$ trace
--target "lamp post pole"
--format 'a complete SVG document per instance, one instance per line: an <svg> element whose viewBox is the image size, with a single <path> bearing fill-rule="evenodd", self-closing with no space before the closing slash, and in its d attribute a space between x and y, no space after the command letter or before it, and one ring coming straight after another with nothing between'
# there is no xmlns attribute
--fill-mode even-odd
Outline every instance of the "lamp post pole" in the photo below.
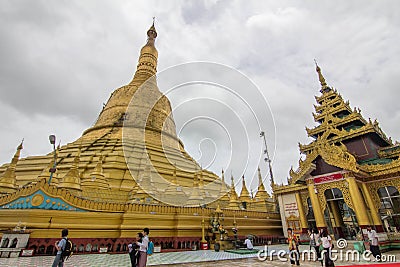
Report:
<svg viewBox="0 0 400 267"><path fill-rule="evenodd" d="M271 187L273 187L274 182L274 178L272 170L271 161L268 150L268 148L265 133L266 132L262 131L260 133L260 137L263 137L265 147L264 154L267 156L263 159L268 163L269 170L271 181Z"/></svg>
<svg viewBox="0 0 400 267"><path fill-rule="evenodd" d="M207 250L208 248L208 243L205 238L205 223L204 214L205 204L201 205L200 204L202 215L202 239L200 243L201 248L199 249L203 250Z"/></svg>
<svg viewBox="0 0 400 267"><path fill-rule="evenodd" d="M53 146L54 158L54 162L53 167L49 170L51 174L50 175L50 179L49 177L48 183L50 186L52 178L55 172L56 172L57 158L55 144L56 140L56 136L54 135L50 135L49 138L50 144L54 145Z"/></svg>
<svg viewBox="0 0 400 267"><path fill-rule="evenodd" d="M202 238L201 243L206 243L205 236L205 224L204 215L202 215Z"/></svg>

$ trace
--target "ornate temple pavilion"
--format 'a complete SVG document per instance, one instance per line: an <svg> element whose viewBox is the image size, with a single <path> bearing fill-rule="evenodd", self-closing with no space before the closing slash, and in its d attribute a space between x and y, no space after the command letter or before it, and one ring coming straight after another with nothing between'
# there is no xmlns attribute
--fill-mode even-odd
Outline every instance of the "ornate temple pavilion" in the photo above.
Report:
<svg viewBox="0 0 400 267"><path fill-rule="evenodd" d="M299 148L303 156L296 171L290 169L290 177L287 185L274 186L274 192L279 202L284 231L289 227L294 228L297 233L305 233L308 228L326 228L337 238L355 238L361 229L365 229L367 225L372 225L382 236L381 241L391 237L391 233L398 232L400 225L400 158L400 144L392 142L380 128L378 122L364 119L359 109L350 107L349 102L344 100L337 90L327 85L320 69L317 64L317 71L321 85L320 96L315 97L317 103L313 116L317 126L311 129L306 128L308 136L314 140L310 143L305 145L299 144Z"/></svg>
<svg viewBox="0 0 400 267"><path fill-rule="evenodd" d="M155 44L157 34L154 23L147 32L148 40L141 50L136 72L130 83L115 90L99 115L95 124L84 132L76 141L59 147L47 155L20 158L21 149L29 144L20 144L11 162L0 167L0 229L11 229L20 222L32 232L27 246L40 254L53 254L54 243L59 237L62 228L70 228L70 238L74 239L79 252L99 251L100 246L114 252L123 251L136 233L145 227L150 227L152 240L163 249L186 249L205 240L212 241L216 234L213 222L228 230L235 226L239 228L239 236L254 234L259 242L282 234L280 215L274 211L274 202L265 190L259 171L259 187L255 196L251 197L243 180L242 194L237 195L232 176L230 185L226 184L223 171L221 178L209 171L203 169L187 153L182 142L177 136L170 101L158 89L156 75L158 54ZM205 227L205 236L201 235Z"/></svg>

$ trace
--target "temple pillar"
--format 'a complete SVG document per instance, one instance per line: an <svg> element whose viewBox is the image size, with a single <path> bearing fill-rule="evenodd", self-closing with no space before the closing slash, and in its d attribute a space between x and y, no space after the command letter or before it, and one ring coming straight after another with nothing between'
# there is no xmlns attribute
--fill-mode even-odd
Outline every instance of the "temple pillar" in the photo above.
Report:
<svg viewBox="0 0 400 267"><path fill-rule="evenodd" d="M343 224L344 224L343 219L340 212L337 201L329 201L329 207L334 219L334 224L333 229L335 234L341 238L345 236L344 235L342 228Z"/></svg>
<svg viewBox="0 0 400 267"><path fill-rule="evenodd" d="M326 229L327 227L321 207L318 197L315 191L315 186L312 180L308 180L308 189L311 202L316 223L318 229Z"/></svg>
<svg viewBox="0 0 400 267"><path fill-rule="evenodd" d="M307 233L308 225L308 224L304 209L301 199L300 193L298 192L295 193L295 194L297 206L299 214L300 220L300 226L302 230L302 233Z"/></svg>
<svg viewBox="0 0 400 267"><path fill-rule="evenodd" d="M366 184L364 183L362 183L362 187L363 194L368 206L369 206L372 219L373 223L375 226L377 232L383 232L384 230L382 222L378 211L376 208L375 203L374 203L369 190Z"/></svg>
<svg viewBox="0 0 400 267"><path fill-rule="evenodd" d="M350 195L353 206L357 205L357 208L354 209L357 218L358 224L361 229L366 229L367 226L370 225L370 219L369 221L367 210L365 205L364 200L361 194L358 186L356 181L354 177L347 177L346 180L348 182Z"/></svg>

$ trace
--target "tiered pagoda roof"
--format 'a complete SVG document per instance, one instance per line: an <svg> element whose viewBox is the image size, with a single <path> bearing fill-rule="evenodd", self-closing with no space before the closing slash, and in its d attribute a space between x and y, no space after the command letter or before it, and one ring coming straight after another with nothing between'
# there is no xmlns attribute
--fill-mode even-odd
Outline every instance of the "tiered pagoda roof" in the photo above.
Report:
<svg viewBox="0 0 400 267"><path fill-rule="evenodd" d="M289 184L303 184L308 175L320 175L326 173L343 170L350 171L364 177L370 177L396 171L399 171L400 162L399 158L400 152L399 144L393 144L391 139L382 131L377 121L366 120L361 114L361 110L357 108L351 109L349 101L344 100L337 90L327 85L327 84L319 66L316 64L316 68L321 86L321 95L315 97L317 104L314 105L315 113L313 113L314 121L318 124L314 128L306 128L307 135L314 140L308 144L299 144L300 152L305 155L305 160L299 159L299 168L295 171L291 168L290 173Z"/></svg>

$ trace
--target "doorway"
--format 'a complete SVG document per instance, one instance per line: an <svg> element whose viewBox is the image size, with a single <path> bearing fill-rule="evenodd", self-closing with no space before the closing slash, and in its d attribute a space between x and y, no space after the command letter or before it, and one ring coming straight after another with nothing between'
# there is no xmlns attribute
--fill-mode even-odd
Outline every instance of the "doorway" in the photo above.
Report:
<svg viewBox="0 0 400 267"><path fill-rule="evenodd" d="M328 229L330 233L333 233L335 239L343 238L348 239L355 239L357 234L360 229L354 211L345 203L343 195L341 190L337 188L333 188L327 189L324 193L327 203L326 208L324 212L325 220L327 223Z"/></svg>

